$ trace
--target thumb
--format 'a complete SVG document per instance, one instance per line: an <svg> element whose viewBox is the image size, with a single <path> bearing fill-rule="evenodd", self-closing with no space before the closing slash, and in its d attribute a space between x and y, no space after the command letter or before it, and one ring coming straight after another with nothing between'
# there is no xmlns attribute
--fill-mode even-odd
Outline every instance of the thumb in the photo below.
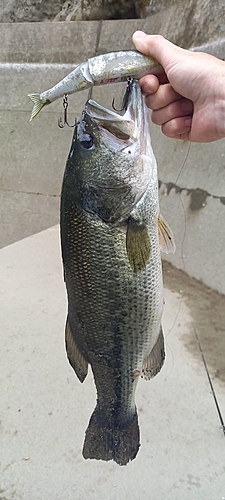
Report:
<svg viewBox="0 0 225 500"><path fill-rule="evenodd" d="M137 50L147 56L151 56L157 60L163 67L165 71L169 70L174 60L181 55L184 50L177 46L172 43L160 35L148 35L141 31L136 31L133 35L132 39L135 46Z"/></svg>

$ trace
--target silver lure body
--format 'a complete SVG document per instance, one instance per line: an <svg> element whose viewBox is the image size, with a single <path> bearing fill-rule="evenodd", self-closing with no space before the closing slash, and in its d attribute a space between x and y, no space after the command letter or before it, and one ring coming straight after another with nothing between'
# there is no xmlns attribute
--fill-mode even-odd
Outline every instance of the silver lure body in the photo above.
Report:
<svg viewBox="0 0 225 500"><path fill-rule="evenodd" d="M34 102L34 107L31 116L31 120L36 116L45 105L53 102L57 99L62 97L66 94L69 94L83 90L93 86L126 81L128 77L139 79L143 76L149 73L158 74L162 69L158 62L152 58L147 57L136 51L120 51L96 56L79 65L67 76L53 87L39 94L35 93L29 94L30 99Z"/></svg>

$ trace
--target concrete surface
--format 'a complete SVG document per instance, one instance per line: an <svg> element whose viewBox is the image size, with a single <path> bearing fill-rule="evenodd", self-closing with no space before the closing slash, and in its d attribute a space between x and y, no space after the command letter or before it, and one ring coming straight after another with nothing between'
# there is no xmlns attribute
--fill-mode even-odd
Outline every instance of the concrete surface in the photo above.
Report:
<svg viewBox="0 0 225 500"><path fill-rule="evenodd" d="M70 63L76 65L92 56L95 51L99 32L101 26L101 22L89 21L90 22L69 23L65 22L51 23L0 23L0 61L8 63L54 63L65 64Z"/></svg>
<svg viewBox="0 0 225 500"><path fill-rule="evenodd" d="M166 303L163 321L167 355L164 367L159 375L150 382L140 381L137 391L137 402L141 432L141 447L137 458L125 467L121 467L111 462L86 461L80 456L86 427L95 403L95 391L91 374L82 386L67 362L64 346L64 327L66 312L66 297L62 274L59 241L59 231L57 226L0 250L1 326L0 350L1 354L1 450L0 499L8 500L138 500L144 498L154 500L225 500L225 442L203 364L193 332L193 326L198 332L202 320L195 318L180 287L183 278L170 273L172 269L168 266L165 281L171 288L165 290ZM197 293L195 299L196 309L202 312L203 317L210 313L206 297L210 298L210 291L201 286L195 288L191 280L188 287ZM224 381L214 375L213 382L222 414L225 415L225 402ZM192 353L187 345L191 340L193 345ZM217 346L211 341L211 352ZM222 333L222 325L217 325L218 330Z"/></svg>
<svg viewBox="0 0 225 500"><path fill-rule="evenodd" d="M68 23L42 23L0 24L0 82L2 90L0 94L0 130L1 134L0 189L1 232L0 248L56 224L59 219L59 198L63 173L72 137L73 130L67 127L63 130L58 129L57 122L62 112L62 104L61 100L44 109L42 113L30 124L29 120L32 104L27 97L28 92L45 90L56 83L82 61L96 54L113 50L132 48L131 35L137 29L142 29L148 32L158 32L182 44L182 24L175 26L173 34L165 13L143 20L78 22ZM171 226L175 235L177 252L168 259L176 266L221 293L225 293L225 270L224 261L225 231L225 139L211 144L191 145L168 139L163 136L159 128L151 126L153 148L158 162L160 186L160 201L162 212ZM111 85L94 89L92 97L104 105L111 106L112 98L116 96L116 101L119 105L123 87ZM88 95L86 91L69 97L69 115L70 123L74 123L74 117L79 118ZM225 43L222 30L219 36L214 33L209 43L197 48L210 52L223 58ZM172 21L173 10L168 10L168 19ZM200 38L191 37L188 45ZM182 45L187 46L188 39L184 39Z"/></svg>
<svg viewBox="0 0 225 500"><path fill-rule="evenodd" d="M66 73L72 71L72 66L22 65L8 65L3 64L0 73L0 85L6 90L0 98L0 124L2 140L1 144L0 179L0 192L1 228L0 245L1 247L55 224L59 221L59 198L63 173L72 137L72 130L67 127L61 131L57 124L59 116L63 114L62 104L61 100L54 104L44 116L44 128L40 121L29 123L30 111L30 103L27 95L30 88L40 88L44 79L48 86L52 86L56 80L60 80ZM73 113L69 114L69 118L73 124L76 117L80 117L88 92L83 92L80 100L73 105L71 100Z"/></svg>
<svg viewBox="0 0 225 500"><path fill-rule="evenodd" d="M185 21L180 20L173 34L172 12L153 19L109 22L26 24L0 25L0 152L0 235L0 261L1 323L0 346L1 357L0 412L0 500L139 500L143 498L154 500L225 500L225 441L195 336L197 332L208 366L222 414L225 419L225 367L224 363L225 343L225 298L165 263L164 272L166 306L163 321L166 338L167 359L162 372L151 382L140 381L137 392L137 402L141 432L141 447L137 458L124 468L110 462L85 461L81 454L85 430L95 403L95 390L91 374L82 386L76 378L67 361L64 346L64 327L66 312L66 298L61 265L58 226L45 230L58 222L61 181L73 133L72 128L58 129L57 121L62 111L62 102L57 102L46 108L34 122L28 123L32 105L26 96L29 92L43 90L55 84L77 64L97 53L132 48L131 35L137 28L150 32L159 32L181 44ZM190 145L166 139L156 127L151 127L153 147L158 161L162 212L174 230L178 250L171 260L175 265L225 294L225 268L224 264L225 218L224 140L210 145ZM123 86L107 86L93 90L93 98L109 106L114 96L119 104ZM71 123L80 116L88 93L83 92L69 98L69 119ZM197 49L208 51L223 58L225 43L215 32L215 39ZM203 34L207 41L207 29Z"/></svg>

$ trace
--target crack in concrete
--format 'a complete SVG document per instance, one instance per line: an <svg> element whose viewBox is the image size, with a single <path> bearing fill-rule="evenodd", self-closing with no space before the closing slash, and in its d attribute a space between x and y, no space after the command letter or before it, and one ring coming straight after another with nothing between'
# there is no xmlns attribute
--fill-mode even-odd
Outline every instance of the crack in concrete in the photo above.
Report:
<svg viewBox="0 0 225 500"><path fill-rule="evenodd" d="M214 199L218 199L225 206L225 196L219 196L208 193L207 191L200 188L187 188L181 187L171 182L166 183L160 180L158 182L159 186L159 190L163 186L165 186L167 190L167 194L168 196L173 188L176 194L180 194L184 191L191 197L189 207L192 211L196 211L201 209L205 207L206 203L208 197L212 197ZM61 194L50 194L37 192L0 188L0 192L1 191L16 193L27 194L39 196L52 197L58 198Z"/></svg>
<svg viewBox="0 0 225 500"><path fill-rule="evenodd" d="M96 43L95 54L97 57L99 48L101 34L102 28L102 20L100 20L99 23L97 33Z"/></svg>
<svg viewBox="0 0 225 500"><path fill-rule="evenodd" d="M213 383L208 368L204 354L195 326L193 326L194 332L199 349L202 359L204 367L208 380L212 393L213 398L215 403L221 425L224 434L225 436L225 426L223 418L219 404L217 398Z"/></svg>
<svg viewBox="0 0 225 500"><path fill-rule="evenodd" d="M43 70L47 70L64 69L68 71L72 71L74 69L78 66L78 64L66 63L41 63L23 62L19 63L13 62L0 62L0 66L1 70L8 69L6 70L10 69L18 71L31 70L37 69L38 71Z"/></svg>
<svg viewBox="0 0 225 500"><path fill-rule="evenodd" d="M160 180L159 181L159 189L163 186L165 186L167 190L167 195L169 195L172 189L174 189L176 194L181 194L184 190L190 197L190 202L189 206L190 210L195 211L199 210L205 207L208 196L214 199L218 199L224 206L225 204L225 196L219 196L211 194L205 190L202 189L197 187L198 188L189 188L181 187L172 182L170 182L166 183Z"/></svg>
<svg viewBox="0 0 225 500"><path fill-rule="evenodd" d="M102 28L102 20L100 20L97 31L96 45L95 48L95 56L99 55L98 54L98 52L100 40ZM91 99L92 97L93 87L94 86L90 87L88 94L88 99Z"/></svg>
<svg viewBox="0 0 225 500"><path fill-rule="evenodd" d="M60 194L50 194L35 192L30 191L16 190L10 189L0 188L0 191L10 192L12 193L16 193L32 195L43 196L48 197L59 198L60 196Z"/></svg>

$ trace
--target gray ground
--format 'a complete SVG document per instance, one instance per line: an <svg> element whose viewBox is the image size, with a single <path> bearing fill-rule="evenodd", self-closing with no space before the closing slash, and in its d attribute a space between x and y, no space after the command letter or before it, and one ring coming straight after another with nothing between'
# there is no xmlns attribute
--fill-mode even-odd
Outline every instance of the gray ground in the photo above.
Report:
<svg viewBox="0 0 225 500"><path fill-rule="evenodd" d="M225 365L224 361L225 345L225 300L224 295L219 294L195 279L190 279L186 273L178 270L165 261L164 264L164 282L166 287L175 292L180 291L184 302L190 310L193 321L193 335L182 334L182 338L184 345L189 352L198 360L200 354L196 348L196 333L200 342L209 369L213 379L218 379L225 384Z"/></svg>
<svg viewBox="0 0 225 500"><path fill-rule="evenodd" d="M121 467L111 462L84 461L81 454L85 430L95 403L95 391L91 373L83 385L79 383L67 361L64 346L64 325L66 313L66 297L62 274L58 228L57 226L6 247L0 250L0 284L2 292L1 381L1 457L0 500L7 500L119 500L138 500L144 498L155 500L166 498L173 500L222 500L225 496L225 441L204 366L196 340L194 330L198 334L211 375L222 414L225 416L224 373L223 353L224 299L167 264L164 269L165 283L165 309L163 321L167 355L165 365L159 375L152 382L140 381L137 391L137 402L141 432L141 447L136 459L125 467Z"/></svg>

